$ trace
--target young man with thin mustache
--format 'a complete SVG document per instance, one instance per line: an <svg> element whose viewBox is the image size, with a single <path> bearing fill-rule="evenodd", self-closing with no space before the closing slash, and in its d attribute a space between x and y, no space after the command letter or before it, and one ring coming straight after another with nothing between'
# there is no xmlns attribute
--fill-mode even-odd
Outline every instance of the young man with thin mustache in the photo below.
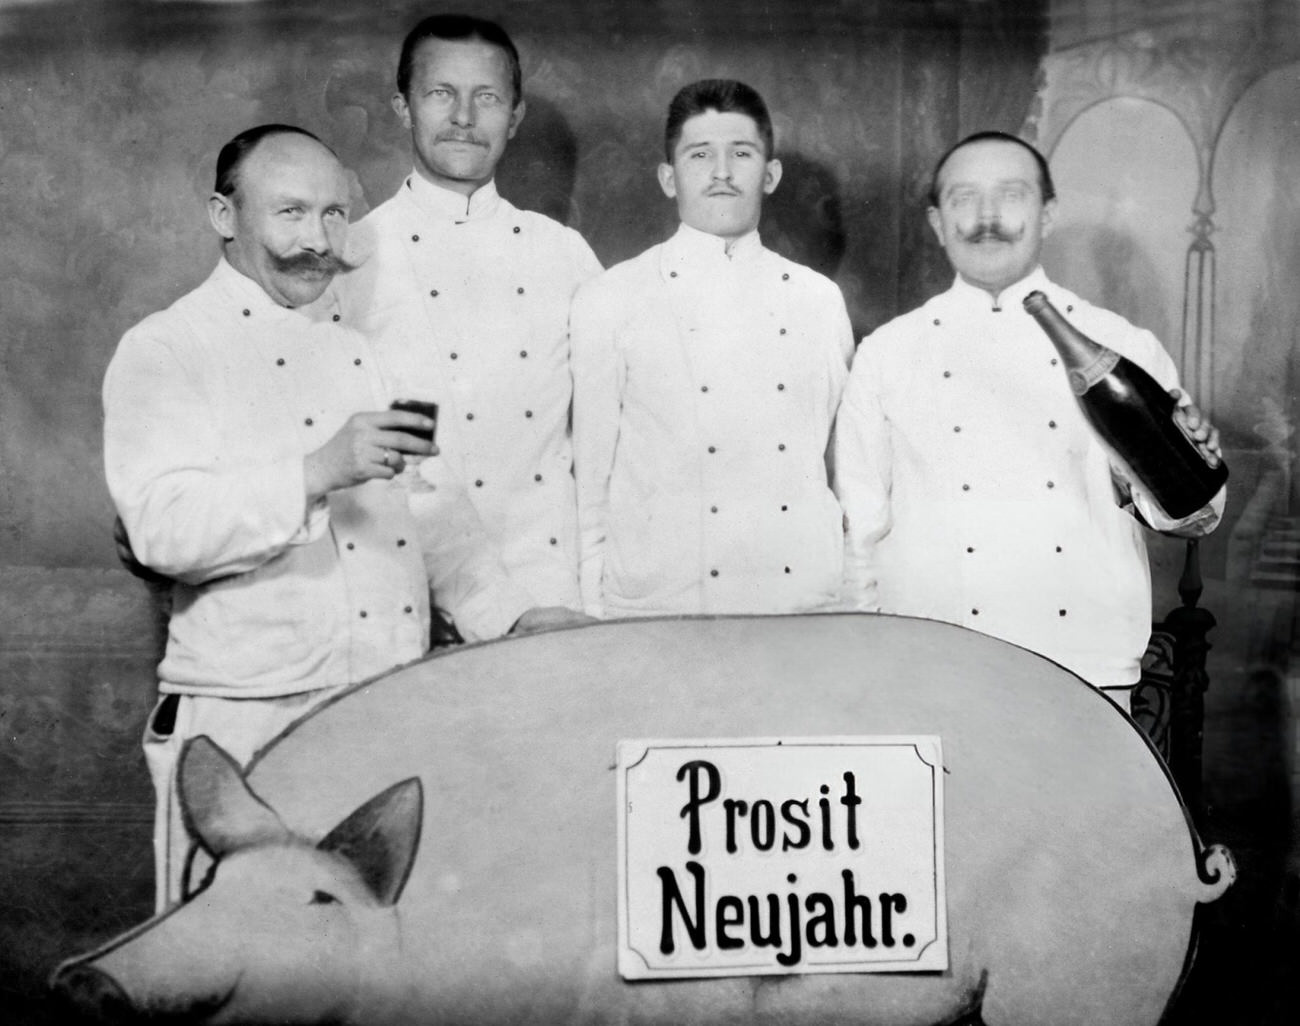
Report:
<svg viewBox="0 0 1300 1026"><path fill-rule="evenodd" d="M831 427L852 353L852 334L843 298L834 282L763 247L758 232L762 203L781 180L770 115L760 95L742 82L704 79L682 89L670 103L659 182L666 196L675 200L681 224L673 237L585 284L575 299L572 314L575 467L582 543L581 580L585 612L602 617L691 613L789 613L833 606L840 595L843 537L841 511L829 485L826 459Z"/></svg>

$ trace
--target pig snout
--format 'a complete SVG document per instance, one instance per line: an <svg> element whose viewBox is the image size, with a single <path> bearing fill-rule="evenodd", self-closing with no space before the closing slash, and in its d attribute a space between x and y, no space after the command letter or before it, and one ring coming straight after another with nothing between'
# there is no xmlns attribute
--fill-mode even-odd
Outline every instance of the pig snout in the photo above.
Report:
<svg viewBox="0 0 1300 1026"><path fill-rule="evenodd" d="M136 1011L125 992L110 975L88 964L82 963L67 966L59 970L50 982L52 993L66 1015L66 1019L91 1023L124 1024L131 1021Z"/></svg>
<svg viewBox="0 0 1300 1026"><path fill-rule="evenodd" d="M146 1008L131 996L120 981L109 971L89 960L67 964L57 970L49 980L49 989L55 1003L62 1015L57 1021L73 1026L138 1026L143 1022L159 1024L170 1022L196 1023L205 1021L218 1012L227 1004L229 994L202 999L190 995L171 1004L155 1003Z"/></svg>

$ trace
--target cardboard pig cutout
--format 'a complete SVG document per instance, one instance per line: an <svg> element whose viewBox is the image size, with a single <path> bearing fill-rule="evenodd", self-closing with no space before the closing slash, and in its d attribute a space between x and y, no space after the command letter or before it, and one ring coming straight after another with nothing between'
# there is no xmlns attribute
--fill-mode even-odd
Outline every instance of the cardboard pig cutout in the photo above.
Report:
<svg viewBox="0 0 1300 1026"><path fill-rule="evenodd" d="M55 972L51 985L79 1007L116 1020L170 1016L215 1023L665 1023L1151 1026L1160 1020L1191 964L1196 905L1217 899L1234 879L1230 855L1200 843L1163 765L1135 724L1100 693L1041 657L961 628L905 617L835 615L614 622L455 649L351 689L294 724L241 772L205 738L185 749L181 795L200 853L185 903ZM936 849L918 862L929 883L906 889L882 866L907 848L902 823L930 829ZM922 809L870 760L900 750L902 773L934 785L917 789ZM648 919L655 944L629 940ZM942 969L907 969L923 952ZM811 882L832 865L834 886Z"/></svg>
<svg viewBox="0 0 1300 1026"><path fill-rule="evenodd" d="M105 1021L129 1021L142 1010L159 1017L170 1015L259 1023L368 1021L351 1017L374 988L400 993L393 976L402 963L395 905L414 862L421 825L422 787L416 778L395 784L356 810L317 843L295 835L248 787L233 759L206 737L198 737L182 751L179 786L188 829L215 862L206 886L192 899L106 946L90 959L66 966L56 977L56 984L77 1007ZM153 979L145 1003L123 987L140 978Z"/></svg>

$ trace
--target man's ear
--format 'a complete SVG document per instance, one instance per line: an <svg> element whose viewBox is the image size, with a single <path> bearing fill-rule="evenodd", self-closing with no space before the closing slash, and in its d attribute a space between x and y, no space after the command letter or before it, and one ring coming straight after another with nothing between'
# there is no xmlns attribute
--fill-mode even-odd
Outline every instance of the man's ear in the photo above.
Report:
<svg viewBox="0 0 1300 1026"><path fill-rule="evenodd" d="M774 158L766 162L765 173L763 183L763 191L765 195L770 195L774 192L781 179L783 171L782 165L779 159Z"/></svg>
<svg viewBox="0 0 1300 1026"><path fill-rule="evenodd" d="M945 245L942 222L940 213L937 207L931 206L927 210L927 220L941 246Z"/></svg>
<svg viewBox="0 0 1300 1026"><path fill-rule="evenodd" d="M1041 236L1045 239L1054 226L1057 209L1057 200L1054 198L1044 203L1040 217L1041 231Z"/></svg>
<svg viewBox="0 0 1300 1026"><path fill-rule="evenodd" d="M525 100L521 98L512 111L508 131L507 138L512 139L524 117L526 112L526 104Z"/></svg>
<svg viewBox="0 0 1300 1026"><path fill-rule="evenodd" d="M214 192L208 199L208 213L211 224L224 241L232 241L235 237L235 209L233 197Z"/></svg>
<svg viewBox="0 0 1300 1026"><path fill-rule="evenodd" d="M665 163L659 163L657 171L657 177L662 190L668 198L677 198L677 188L673 164Z"/></svg>
<svg viewBox="0 0 1300 1026"><path fill-rule="evenodd" d="M411 129L411 119L409 107L403 94L399 91L393 94L390 101L392 108L396 113L404 128Z"/></svg>

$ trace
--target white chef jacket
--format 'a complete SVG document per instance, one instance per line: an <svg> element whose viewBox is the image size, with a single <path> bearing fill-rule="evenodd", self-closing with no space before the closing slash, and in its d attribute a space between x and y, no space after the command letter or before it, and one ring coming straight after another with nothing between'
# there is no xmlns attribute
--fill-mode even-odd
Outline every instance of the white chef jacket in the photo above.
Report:
<svg viewBox="0 0 1300 1026"><path fill-rule="evenodd" d="M535 605L577 606L576 521L569 422L571 387L567 318L571 298L579 283L600 271L599 261L578 233L541 214L515 209L489 182L469 197L435 186L414 172L396 194L353 227L350 251L359 269L338 279L345 319L370 336L395 390L428 394L440 404L437 437L443 469L457 473L464 481L490 539L517 582L531 592Z"/></svg>
<svg viewBox="0 0 1300 1026"><path fill-rule="evenodd" d="M1181 522L1170 521L1112 459L1079 410L1053 345L1021 302L1030 291L1040 290L1085 334L1138 364L1166 388L1178 387L1176 368L1153 335L1055 285L1039 269L996 299L959 278L950 290L878 329L860 345L836 425L836 488L844 506L847 526L847 579L860 607L957 623L1040 652L1100 687L1134 684L1151 628L1150 577L1142 525L1122 504L1128 495L1152 526L1196 535L1214 528L1223 509L1223 491L1208 508Z"/></svg>
<svg viewBox="0 0 1300 1026"><path fill-rule="evenodd" d="M106 475L110 491L140 562L176 579L167 645L159 671L162 692L248 698L274 697L359 681L420 656L428 649L428 573L469 637L503 634L527 607L527 597L511 591L467 501L441 500L440 523L416 522L402 487L380 480L333 492L308 507L302 458L329 440L352 413L385 408L387 399L372 350L360 334L337 323L338 314L318 307L319 321L274 302L258 285L222 260L206 283L125 333L104 381Z"/></svg>
<svg viewBox="0 0 1300 1026"><path fill-rule="evenodd" d="M584 610L598 616L688 613L785 613L827 606L836 600L844 558L841 510L828 484L826 460L830 431L852 353L852 333L842 296L831 280L762 247L757 231L735 242L729 255L723 239L683 225L671 239L608 271L579 289L572 311L575 470L582 545L580 573Z"/></svg>

